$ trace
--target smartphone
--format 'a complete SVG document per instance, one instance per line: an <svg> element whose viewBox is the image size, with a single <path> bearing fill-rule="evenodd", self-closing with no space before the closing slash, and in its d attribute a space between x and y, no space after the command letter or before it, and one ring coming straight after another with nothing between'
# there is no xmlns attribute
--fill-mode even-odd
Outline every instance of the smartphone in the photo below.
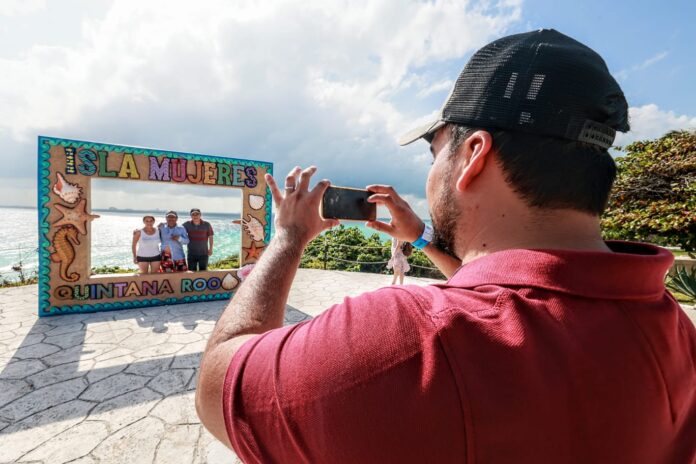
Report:
<svg viewBox="0 0 696 464"><path fill-rule="evenodd" d="M369 203L367 200L373 193L366 190L344 187L337 187L331 186L326 190L322 199L322 216L326 219L337 219L363 221L375 221L377 208L375 203Z"/></svg>

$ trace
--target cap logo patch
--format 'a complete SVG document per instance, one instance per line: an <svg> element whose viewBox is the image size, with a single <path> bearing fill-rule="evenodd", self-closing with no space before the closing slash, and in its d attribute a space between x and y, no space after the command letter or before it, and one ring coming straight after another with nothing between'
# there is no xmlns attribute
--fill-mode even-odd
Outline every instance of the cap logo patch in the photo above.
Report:
<svg viewBox="0 0 696 464"><path fill-rule="evenodd" d="M527 93L526 98L528 100L536 100L539 91L543 83L545 78L545 74L535 74L533 78Z"/></svg>
<svg viewBox="0 0 696 464"><path fill-rule="evenodd" d="M512 95L516 81L518 76L518 72L513 72L511 75L506 87L503 97L504 98L510 99Z"/></svg>

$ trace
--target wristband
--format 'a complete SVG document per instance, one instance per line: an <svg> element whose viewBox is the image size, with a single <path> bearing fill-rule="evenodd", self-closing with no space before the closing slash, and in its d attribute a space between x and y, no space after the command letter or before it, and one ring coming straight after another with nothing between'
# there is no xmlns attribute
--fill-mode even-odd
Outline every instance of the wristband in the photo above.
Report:
<svg viewBox="0 0 696 464"><path fill-rule="evenodd" d="M420 237L416 241L412 242L413 246L419 249L422 249L428 245L432 240L434 231L432 227L428 224L424 224L424 229Z"/></svg>

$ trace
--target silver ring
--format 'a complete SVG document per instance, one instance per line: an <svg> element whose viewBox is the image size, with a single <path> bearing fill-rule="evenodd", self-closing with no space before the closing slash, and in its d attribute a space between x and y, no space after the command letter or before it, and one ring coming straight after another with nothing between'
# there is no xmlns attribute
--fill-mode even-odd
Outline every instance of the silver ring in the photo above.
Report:
<svg viewBox="0 0 696 464"><path fill-rule="evenodd" d="M285 186L285 190L294 190L295 188L295 186L287 185Z"/></svg>

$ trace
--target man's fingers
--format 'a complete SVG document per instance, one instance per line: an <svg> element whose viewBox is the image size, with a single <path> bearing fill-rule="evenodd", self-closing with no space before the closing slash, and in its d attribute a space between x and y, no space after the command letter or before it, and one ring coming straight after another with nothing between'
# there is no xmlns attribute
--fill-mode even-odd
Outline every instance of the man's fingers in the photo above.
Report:
<svg viewBox="0 0 696 464"><path fill-rule="evenodd" d="M386 233L390 235L393 235L395 231L394 227L392 225L379 221L367 221L366 226L374 229L378 231Z"/></svg>
<svg viewBox="0 0 696 464"><path fill-rule="evenodd" d="M323 180L319 182L318 182L314 188L311 192L311 194L316 196L323 197L324 193L326 190L330 185L330 181L326 179Z"/></svg>
<svg viewBox="0 0 696 464"><path fill-rule="evenodd" d="M285 182L285 190L289 193L296 190L297 186L297 176L302 172L301 167L297 166L291 170L286 177Z"/></svg>
<svg viewBox="0 0 696 464"><path fill-rule="evenodd" d="M322 225L323 229L321 230L326 230L337 226L341 223L338 219L326 219L322 221Z"/></svg>
<svg viewBox="0 0 696 464"><path fill-rule="evenodd" d="M396 206L394 199L391 194L374 194L369 197L367 201L371 203L379 203L384 205L388 207L390 206Z"/></svg>
<svg viewBox="0 0 696 464"><path fill-rule="evenodd" d="M283 197L275 180L268 172L265 176L265 179L271 191L275 206L279 207L280 202L283 198Z"/></svg>
<svg viewBox="0 0 696 464"><path fill-rule="evenodd" d="M366 187L366 190L376 193L397 195L396 196L398 197L398 195L392 186L387 185L375 184L374 185L370 185Z"/></svg>
<svg viewBox="0 0 696 464"><path fill-rule="evenodd" d="M307 192L308 190L310 179L312 175L316 172L316 166L311 166L300 173L300 177L299 184L297 188L303 192Z"/></svg>

